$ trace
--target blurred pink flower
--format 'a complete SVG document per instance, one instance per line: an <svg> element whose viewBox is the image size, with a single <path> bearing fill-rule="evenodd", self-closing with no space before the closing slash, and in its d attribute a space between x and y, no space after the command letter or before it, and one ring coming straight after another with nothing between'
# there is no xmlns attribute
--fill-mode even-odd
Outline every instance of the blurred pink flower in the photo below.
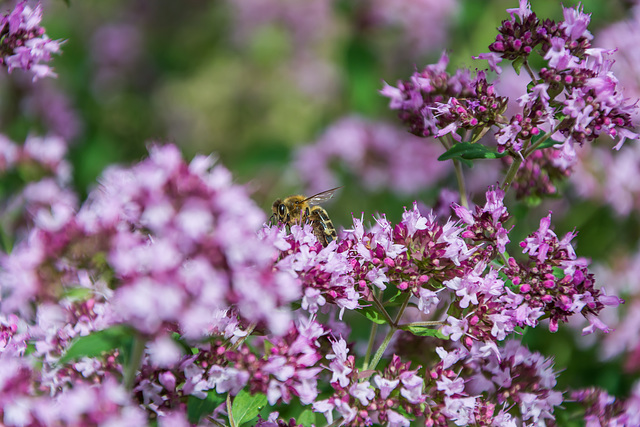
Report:
<svg viewBox="0 0 640 427"><path fill-rule="evenodd" d="M358 177L363 186L370 191L388 189L404 194L412 194L426 189L443 177L449 170L449 165L445 162L438 162L437 157L444 151L435 141L417 137L385 124L371 122L358 117L348 117L340 120L327 129L314 144L302 147L296 154L295 166L305 183L309 193L315 193L339 185L339 180L329 166L336 161L350 173Z"/></svg>

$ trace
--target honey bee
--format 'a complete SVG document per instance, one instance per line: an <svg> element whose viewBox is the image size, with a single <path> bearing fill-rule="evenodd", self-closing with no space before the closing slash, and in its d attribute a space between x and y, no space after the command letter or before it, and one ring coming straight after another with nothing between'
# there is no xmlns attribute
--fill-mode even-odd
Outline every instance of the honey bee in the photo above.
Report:
<svg viewBox="0 0 640 427"><path fill-rule="evenodd" d="M328 215L327 211L317 205L332 198L334 194L341 187L337 187L332 189L324 191L309 197L301 195L292 195L282 199L275 200L272 206L272 220L275 218L279 222L290 226L294 224L310 223L314 234L318 240L323 246L327 246L330 242L336 239L337 234L332 222Z"/></svg>

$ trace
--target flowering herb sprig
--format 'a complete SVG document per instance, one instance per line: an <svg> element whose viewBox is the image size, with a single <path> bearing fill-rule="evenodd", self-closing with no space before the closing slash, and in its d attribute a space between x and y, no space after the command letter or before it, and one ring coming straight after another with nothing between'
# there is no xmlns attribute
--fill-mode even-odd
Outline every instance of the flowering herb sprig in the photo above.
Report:
<svg viewBox="0 0 640 427"><path fill-rule="evenodd" d="M45 29L39 25L42 18L42 7L39 3L35 8L31 8L24 0L17 3L12 11L4 14L0 19L0 64L5 66L10 74L15 69L21 69L32 73L34 81L40 78L57 76L51 67L45 63L50 62L52 53L59 53L61 41L57 40L51 40L45 33Z"/></svg>
<svg viewBox="0 0 640 427"><path fill-rule="evenodd" d="M618 140L614 148L619 149L626 139L637 139L639 135L632 131L631 114L637 107L636 103L625 99L611 70L610 50L592 47L590 41L593 37L587 29L590 16L582 12L582 7L564 8L564 21L541 20L533 13L527 0L521 0L519 9L509 9L510 19L503 21L495 42L489 46L490 53L482 54L475 58L488 60L491 70L499 74L502 70L498 64L505 59L511 61L518 72L524 68L531 79L527 91L517 99L522 110L510 117L504 116L507 100L496 93L494 86L488 85L483 70L472 78L468 71L458 70L452 76L446 72L447 58L445 53L437 64L428 66L422 71L414 73L410 80L398 82L397 88L386 84L380 93L390 98L390 108L399 110L399 115L412 133L422 136L450 136L442 143L451 153L447 158L463 159L492 158L508 155L514 158L503 184L505 190L514 180L520 180L520 187L532 187L530 173L525 172L531 165L518 174L523 161L528 160L537 164L539 169L550 170L558 166L539 162L548 156L530 158L536 150L554 145L553 149L561 153L550 157L562 157L564 170L575 158L574 145L592 141L600 135L606 135ZM494 127L496 147L478 147L475 143ZM537 52L547 64L536 74L527 59ZM555 191L555 186L538 184L538 191L541 195ZM549 177L560 178L557 173L549 172L537 176L548 181ZM467 144L457 146L456 142Z"/></svg>
<svg viewBox="0 0 640 427"><path fill-rule="evenodd" d="M505 118L506 102L483 73L446 72L447 56L406 82L382 89L414 134L439 138L449 150L443 158L454 158L461 189L460 203L451 205L456 217L443 220L413 204L395 225L380 213L368 227L362 216L325 247L318 241L310 224L267 224L265 214L212 156L198 156L186 163L175 145L151 145L148 158L130 167L109 167L82 205L67 186L69 173L62 141L30 137L23 147L1 138L0 173L35 165L40 174L22 190L28 219L13 227L15 244L0 256L0 416L4 425L232 425L254 422L261 426L327 425L540 425L554 422L559 407L571 401L584 403L586 421L633 423L638 391L625 403L615 404L600 390L559 391L552 359L526 349L516 338L526 330L543 324L553 333L577 313L588 321L583 334L610 330L599 317L604 308L624 302L596 287L587 259L579 258L572 244L576 231L557 236L548 213L518 246L511 242L514 222L505 201L509 189L542 193L550 189L539 177L552 177L549 164L566 173L574 158L573 143L584 143L603 133L619 138L634 137L627 114L631 108L617 90L609 66L589 44L588 17L579 9L566 9L564 22L539 21L522 0L484 57L496 71L500 57L525 68L533 79L528 92L519 98L522 112ZM502 185L488 188L484 202L471 208L466 198L460 161L504 156L512 159ZM360 315L370 328L366 349L354 343L349 321ZM536 77L526 59L538 49L549 65ZM5 20L5 29L10 27L33 12L23 8ZM481 145L493 129L497 148ZM511 186L521 165L527 168L517 186ZM562 142L562 149L548 146L552 137Z"/></svg>

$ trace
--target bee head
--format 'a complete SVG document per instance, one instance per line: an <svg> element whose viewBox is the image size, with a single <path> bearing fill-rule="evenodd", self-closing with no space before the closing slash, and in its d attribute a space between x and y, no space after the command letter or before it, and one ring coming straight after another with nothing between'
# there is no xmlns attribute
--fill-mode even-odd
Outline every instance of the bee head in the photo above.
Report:
<svg viewBox="0 0 640 427"><path fill-rule="evenodd" d="M272 210L273 214L278 220L282 222L284 220L286 212L286 208L284 204L281 199L276 199L278 200L275 200L272 206Z"/></svg>

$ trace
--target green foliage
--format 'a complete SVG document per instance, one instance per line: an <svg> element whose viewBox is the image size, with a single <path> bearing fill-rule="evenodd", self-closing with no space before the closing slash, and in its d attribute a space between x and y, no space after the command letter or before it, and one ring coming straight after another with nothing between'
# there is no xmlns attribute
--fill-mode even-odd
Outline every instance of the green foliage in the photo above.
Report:
<svg viewBox="0 0 640 427"><path fill-rule="evenodd" d="M133 340L133 332L129 327L118 325L106 329L89 334L89 335L77 338L70 347L68 351L61 357L59 362L62 364L84 357L96 357L108 352L119 348L121 349L131 344Z"/></svg>
<svg viewBox="0 0 640 427"><path fill-rule="evenodd" d="M267 404L267 399L266 395L260 393L252 395L250 395L247 391L243 390L238 393L233 400L232 408L233 420L237 426L253 421L258 416L260 409Z"/></svg>
<svg viewBox="0 0 640 427"><path fill-rule="evenodd" d="M194 424L198 424L202 418L212 413L225 400L226 394L219 394L214 390L212 390L207 393L207 397L203 400L193 396L189 396L187 403L187 416L190 423Z"/></svg>
<svg viewBox="0 0 640 427"><path fill-rule="evenodd" d="M495 159L503 157L507 154L506 152L500 153L493 149L481 144L466 142L460 142L455 144L438 158L439 161L447 161L453 159L465 160L484 159Z"/></svg>
<svg viewBox="0 0 640 427"><path fill-rule="evenodd" d="M374 307L370 306L368 307L363 307L356 310L355 311L360 314L364 316L368 319L377 324L384 324L388 322L383 315L377 310Z"/></svg>
<svg viewBox="0 0 640 427"><path fill-rule="evenodd" d="M301 424L305 427L310 427L316 423L316 414L309 409L305 409L296 419L297 423Z"/></svg>
<svg viewBox="0 0 640 427"><path fill-rule="evenodd" d="M401 329L409 332L417 336L427 336L434 337L442 339L448 339L448 336L443 334L440 330L435 328L432 326L426 326L409 324L401 326Z"/></svg>

